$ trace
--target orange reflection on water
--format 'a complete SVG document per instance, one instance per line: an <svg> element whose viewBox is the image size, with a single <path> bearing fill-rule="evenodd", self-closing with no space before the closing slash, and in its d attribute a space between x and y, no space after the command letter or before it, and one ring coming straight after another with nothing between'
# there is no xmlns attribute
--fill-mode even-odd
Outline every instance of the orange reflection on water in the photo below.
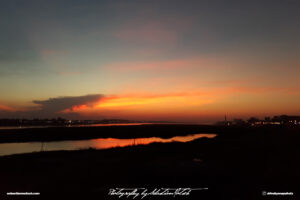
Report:
<svg viewBox="0 0 300 200"><path fill-rule="evenodd" d="M195 134L193 135L182 136L178 136L171 138L166 139L155 137L147 138L125 139L106 138L98 139L87 140L71 141L59 141L40 143L42 142L34 142L12 143L6 143L0 144L0 156L7 155L22 153L26 153L42 151L51 151L68 150L89 149L87 148L102 149L106 149L116 147L122 147L136 145L146 145L155 142L160 142L164 143L171 142L186 142L205 137L208 138L214 138L217 134Z"/></svg>
<svg viewBox="0 0 300 200"><path fill-rule="evenodd" d="M157 137L146 138L126 139L107 138L103 139L96 139L92 140L92 147L98 149L104 149L116 147L122 147L136 145L146 145L155 142L167 143L170 142L187 142L200 138L205 138L203 137L209 138L213 138L217 135L215 134L195 134L191 135L183 136L178 136L166 139L161 138Z"/></svg>

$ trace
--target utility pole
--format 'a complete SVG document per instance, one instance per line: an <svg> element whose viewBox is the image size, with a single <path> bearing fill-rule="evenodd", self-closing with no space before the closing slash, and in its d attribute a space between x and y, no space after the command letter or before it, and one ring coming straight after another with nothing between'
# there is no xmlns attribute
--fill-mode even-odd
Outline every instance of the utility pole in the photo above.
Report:
<svg viewBox="0 0 300 200"><path fill-rule="evenodd" d="M227 121L227 117L225 113L225 125L228 126L231 124Z"/></svg>

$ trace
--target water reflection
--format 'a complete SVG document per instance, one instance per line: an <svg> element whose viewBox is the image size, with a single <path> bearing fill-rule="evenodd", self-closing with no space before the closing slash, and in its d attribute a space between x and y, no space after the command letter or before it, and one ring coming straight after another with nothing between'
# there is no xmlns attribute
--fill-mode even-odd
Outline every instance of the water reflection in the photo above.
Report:
<svg viewBox="0 0 300 200"><path fill-rule="evenodd" d="M116 147L122 147L127 146L145 144L143 145L149 144L155 142L160 142L164 143L171 142L186 142L205 137L210 138L214 138L217 134L193 134L195 135L178 136L166 139L161 138L157 137L145 138L127 139L105 138L87 140L71 141L65 141L47 142L43 143L39 142L15 143L8 143L0 144L0 155L9 155L13 154L35 152L43 150L45 151L66 150L73 150L93 148L98 149L104 149Z"/></svg>

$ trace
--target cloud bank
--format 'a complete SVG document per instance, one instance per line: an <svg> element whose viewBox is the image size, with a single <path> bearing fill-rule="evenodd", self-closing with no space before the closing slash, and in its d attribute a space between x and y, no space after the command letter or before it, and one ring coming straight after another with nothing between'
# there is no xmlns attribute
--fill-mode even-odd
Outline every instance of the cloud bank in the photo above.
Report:
<svg viewBox="0 0 300 200"><path fill-rule="evenodd" d="M76 96L62 97L54 98L50 98L46 100L34 100L33 103L39 105L41 108L40 112L53 113L57 113L66 109L73 109L71 108L75 106L86 105L91 105L95 102L99 101L100 99L104 97L102 94L92 94L94 95Z"/></svg>
<svg viewBox="0 0 300 200"><path fill-rule="evenodd" d="M75 96L68 96L64 97L50 98L46 100L33 100L32 102L38 106L31 107L26 109L26 111L19 111L15 110L7 109L9 107L0 106L0 117L3 118L40 118L44 118L61 117L75 119L82 117L77 113L73 112L64 113L60 112L67 109L71 111L73 110L73 107L84 105L87 106L91 106L95 103L101 99L105 96L101 94L91 94L93 95Z"/></svg>

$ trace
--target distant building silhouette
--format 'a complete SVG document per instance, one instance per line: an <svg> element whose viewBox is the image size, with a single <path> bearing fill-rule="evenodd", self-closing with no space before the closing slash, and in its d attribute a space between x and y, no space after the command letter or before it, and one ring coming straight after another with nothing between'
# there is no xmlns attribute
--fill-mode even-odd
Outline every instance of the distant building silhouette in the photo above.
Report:
<svg viewBox="0 0 300 200"><path fill-rule="evenodd" d="M233 121L229 121L228 122L227 117L225 114L224 121L220 121L216 123L216 125L225 126L235 125L236 126L251 126L270 125L300 125L300 116L290 116L286 115L274 116L273 118L269 117L265 117L264 120L261 120L255 117L251 117L246 121L245 121L242 119L234 119Z"/></svg>

